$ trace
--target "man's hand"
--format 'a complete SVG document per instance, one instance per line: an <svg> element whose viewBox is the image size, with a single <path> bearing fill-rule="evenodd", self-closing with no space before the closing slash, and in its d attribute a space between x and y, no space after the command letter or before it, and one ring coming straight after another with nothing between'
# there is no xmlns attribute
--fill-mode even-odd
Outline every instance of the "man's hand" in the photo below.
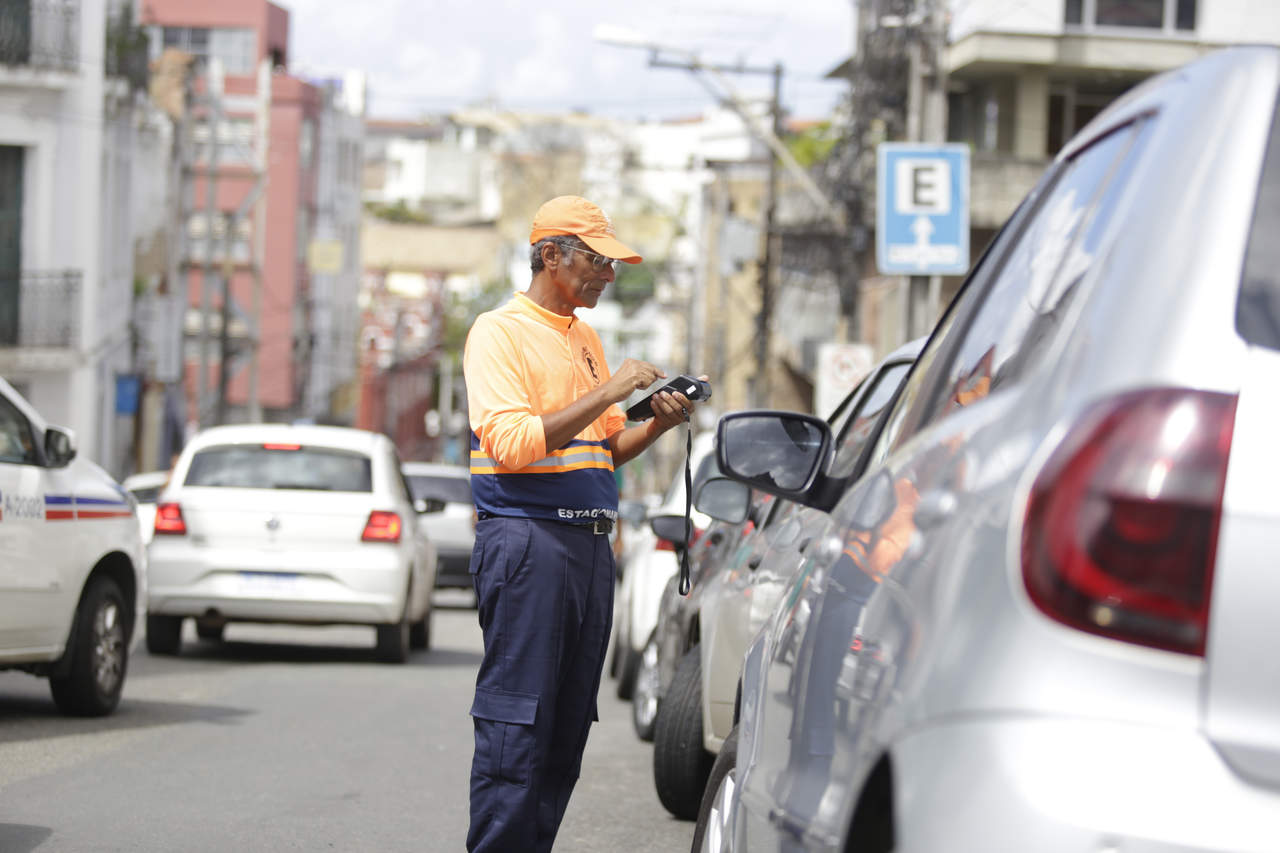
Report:
<svg viewBox="0 0 1280 853"><path fill-rule="evenodd" d="M678 424L691 418L695 408L695 403L679 392L668 392L664 391L655 394L651 401L651 407L654 413L654 420L660 431L665 431ZM706 374L696 377L703 381L710 381Z"/></svg>
<svg viewBox="0 0 1280 853"><path fill-rule="evenodd" d="M660 378L667 378L667 374L652 364L632 358L627 358L604 386L612 402L619 403L629 397L633 391L647 388Z"/></svg>

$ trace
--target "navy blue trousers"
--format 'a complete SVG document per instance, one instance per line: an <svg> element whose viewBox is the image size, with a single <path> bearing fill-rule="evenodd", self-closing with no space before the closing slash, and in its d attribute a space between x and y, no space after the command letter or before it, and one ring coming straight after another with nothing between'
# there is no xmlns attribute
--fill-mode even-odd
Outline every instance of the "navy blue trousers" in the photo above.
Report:
<svg viewBox="0 0 1280 853"><path fill-rule="evenodd" d="M608 537L584 528L548 521L498 517L479 520L471 565L485 647L472 708L475 744L470 786L470 823L466 848L473 853L550 851L579 773L589 727L596 717L596 700L609 637L613 602L614 560Z"/></svg>

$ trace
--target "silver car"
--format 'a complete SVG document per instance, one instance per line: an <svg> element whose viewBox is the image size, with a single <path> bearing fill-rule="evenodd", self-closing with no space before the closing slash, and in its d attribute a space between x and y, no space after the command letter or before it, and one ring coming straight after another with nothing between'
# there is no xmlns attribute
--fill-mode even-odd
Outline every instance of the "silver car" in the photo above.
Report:
<svg viewBox="0 0 1280 853"><path fill-rule="evenodd" d="M704 798L696 845L710 850L1083 851L1275 851L1280 843L1280 640L1274 610L1280 602L1280 507L1275 498L1280 407L1280 50L1236 47L1144 83L1112 105L1068 144L989 248L944 316L855 472L835 477L825 464L832 440L824 423L808 416L750 413L724 416L717 432L721 467L747 484L824 510L801 571L745 659L738 724L719 756Z"/></svg>
<svg viewBox="0 0 1280 853"><path fill-rule="evenodd" d="M465 466L411 461L402 464L402 469L415 501L430 501L430 511L419 516L421 526L425 528L428 538L435 546L437 553L436 587L474 588L469 566L474 544L476 516L471 489L469 468Z"/></svg>

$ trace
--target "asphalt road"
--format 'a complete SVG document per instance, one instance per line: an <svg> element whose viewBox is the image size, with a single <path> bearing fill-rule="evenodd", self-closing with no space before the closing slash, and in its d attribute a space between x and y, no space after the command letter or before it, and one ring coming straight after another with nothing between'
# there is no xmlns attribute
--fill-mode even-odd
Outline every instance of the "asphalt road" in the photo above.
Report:
<svg viewBox="0 0 1280 853"><path fill-rule="evenodd" d="M456 606L436 609L431 650L398 667L374 661L372 629L230 625L223 644L196 641L190 622L182 657L161 659L135 649L121 707L109 718L89 720L60 717L43 681L22 673L0 671L0 853L73 853L203 851L463 851L472 736L468 710L482 644L473 609ZM557 853L687 851L694 825L670 818L653 793L650 747L632 734L629 706L616 699L607 677L600 695L600 723L593 728L579 782L555 846Z"/></svg>

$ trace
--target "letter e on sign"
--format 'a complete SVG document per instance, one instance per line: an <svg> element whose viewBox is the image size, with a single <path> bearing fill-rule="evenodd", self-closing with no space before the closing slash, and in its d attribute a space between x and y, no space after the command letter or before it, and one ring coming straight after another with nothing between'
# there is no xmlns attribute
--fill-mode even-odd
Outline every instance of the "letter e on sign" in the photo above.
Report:
<svg viewBox="0 0 1280 853"><path fill-rule="evenodd" d="M947 160L938 158L922 158L900 157L895 160L894 212L901 215L945 215L950 212L951 196L951 182L950 165Z"/></svg>

